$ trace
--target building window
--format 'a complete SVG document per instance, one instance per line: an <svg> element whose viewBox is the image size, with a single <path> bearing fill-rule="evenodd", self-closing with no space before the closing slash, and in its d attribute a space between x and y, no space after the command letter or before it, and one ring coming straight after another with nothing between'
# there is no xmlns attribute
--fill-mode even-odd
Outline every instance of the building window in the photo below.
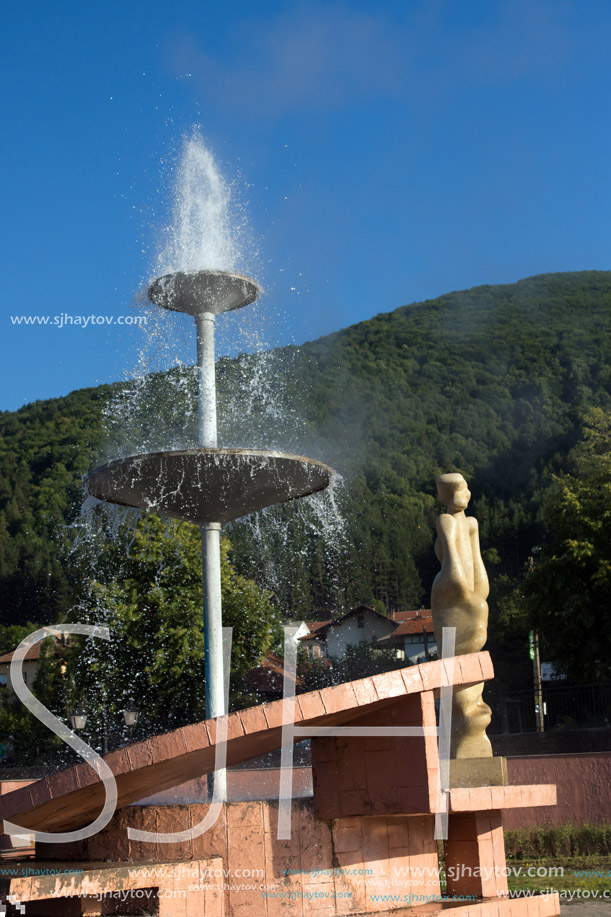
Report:
<svg viewBox="0 0 611 917"><path fill-rule="evenodd" d="M424 644L424 635L421 633L417 633L415 634L411 634L405 635L405 642L409 644Z"/></svg>
<svg viewBox="0 0 611 917"><path fill-rule="evenodd" d="M0 687L6 687L7 685L7 674L0 674Z"/></svg>
<svg viewBox="0 0 611 917"><path fill-rule="evenodd" d="M371 636L371 643L373 644L377 643L377 636L374 632Z"/></svg>
<svg viewBox="0 0 611 917"><path fill-rule="evenodd" d="M360 612L357 617L358 627L359 628L364 628L365 624L364 613Z"/></svg>

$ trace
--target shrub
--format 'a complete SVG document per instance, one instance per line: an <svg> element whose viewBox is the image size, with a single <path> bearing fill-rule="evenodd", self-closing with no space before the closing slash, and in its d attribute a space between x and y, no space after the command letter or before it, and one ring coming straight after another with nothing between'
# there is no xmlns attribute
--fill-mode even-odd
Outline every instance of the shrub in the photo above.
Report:
<svg viewBox="0 0 611 917"><path fill-rule="evenodd" d="M536 826L505 832L506 853L508 857L519 860L533 858L551 857L555 858L575 856L611 856L611 822L602 822L595 824L586 823L579 825L568 823L553 825Z"/></svg>

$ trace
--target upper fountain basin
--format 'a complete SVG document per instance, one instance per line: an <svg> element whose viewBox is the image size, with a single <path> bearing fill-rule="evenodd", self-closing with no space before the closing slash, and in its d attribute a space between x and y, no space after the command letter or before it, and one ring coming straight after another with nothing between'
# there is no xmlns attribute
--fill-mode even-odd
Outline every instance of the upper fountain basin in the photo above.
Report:
<svg viewBox="0 0 611 917"><path fill-rule="evenodd" d="M324 489L331 483L333 470L317 460L280 452L237 449L201 449L194 449L136 455L113 461L90 472L85 481L90 495L104 501L137 508L201 525L212 522L228 522L269 506L306 496Z"/></svg>
<svg viewBox="0 0 611 917"><path fill-rule="evenodd" d="M162 276L153 282L148 289L148 295L151 301L166 309L183 312L194 316L206 312L218 314L244 307L255 301L262 291L261 287L248 277L237 273L213 270L203 270L191 272L179 272Z"/></svg>

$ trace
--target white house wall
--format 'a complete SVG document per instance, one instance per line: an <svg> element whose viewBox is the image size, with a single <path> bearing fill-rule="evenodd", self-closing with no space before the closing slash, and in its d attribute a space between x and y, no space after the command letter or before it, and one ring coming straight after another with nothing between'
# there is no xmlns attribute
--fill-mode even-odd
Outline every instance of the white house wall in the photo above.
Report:
<svg viewBox="0 0 611 917"><path fill-rule="evenodd" d="M356 646L362 643L372 644L374 636L380 639L392 633L395 629L395 625L390 620L386 621L381 617L372 612L364 611L364 624L363 628L358 628L358 618L356 614L328 627L327 634L327 656L343 657L348 646Z"/></svg>
<svg viewBox="0 0 611 917"><path fill-rule="evenodd" d="M426 651L424 641L417 643L408 642L406 639L404 645L405 658L413 663L425 661L426 655ZM437 645L431 635L428 642L428 654L437 653Z"/></svg>

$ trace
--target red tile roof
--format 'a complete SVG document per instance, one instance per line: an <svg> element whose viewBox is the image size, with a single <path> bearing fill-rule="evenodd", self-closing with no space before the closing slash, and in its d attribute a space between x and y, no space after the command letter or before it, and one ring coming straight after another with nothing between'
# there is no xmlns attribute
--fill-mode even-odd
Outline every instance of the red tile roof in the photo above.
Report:
<svg viewBox="0 0 611 917"><path fill-rule="evenodd" d="M29 648L26 653L24 659L28 661L38 660L40 658L42 645L40 641ZM10 664L16 651L16 649L0 656L0 664Z"/></svg>
<svg viewBox="0 0 611 917"><path fill-rule="evenodd" d="M336 618L321 622L307 623L314 635L320 635L321 639L326 639L328 629L338 624L348 618L362 612L368 612L382 618L392 624L392 618L367 605L361 604L341 615ZM301 640L306 640L311 639L312 633L301 638Z"/></svg>
<svg viewBox="0 0 611 917"><path fill-rule="evenodd" d="M426 628L427 633L434 633L432 614L430 610L418 610L420 611L397 612L394 619L398 622L398 626L391 636L397 636L420 633Z"/></svg>
<svg viewBox="0 0 611 917"><path fill-rule="evenodd" d="M348 617L361 611L368 611L383 617L391 623L397 625L390 637L421 633L425 627L427 632L433 634L433 622L431 610L425 609L395 612L392 617L386 616L369 606L359 605L338 618L325 621L306 622L310 630L310 634L301 637L300 641L309 642L319 639L325 639L328 627L336 624Z"/></svg>
<svg viewBox="0 0 611 917"><path fill-rule="evenodd" d="M245 674L244 678L248 685L256 690L268 693L276 693L281 694L283 690L284 676L284 665L283 658L269 651L260 665L251 669ZM302 683L302 679L297 675L296 684L298 685Z"/></svg>

